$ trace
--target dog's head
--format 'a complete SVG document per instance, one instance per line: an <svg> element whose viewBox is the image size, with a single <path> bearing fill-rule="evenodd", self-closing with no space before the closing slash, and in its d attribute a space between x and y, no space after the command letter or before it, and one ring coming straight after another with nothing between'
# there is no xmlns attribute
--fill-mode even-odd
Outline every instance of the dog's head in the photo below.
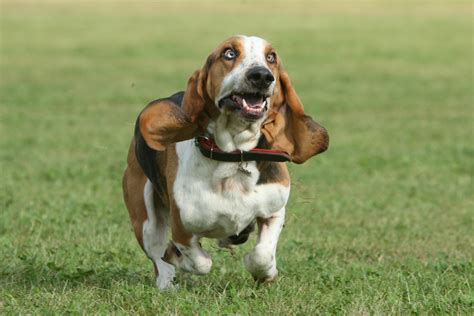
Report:
<svg viewBox="0 0 474 316"><path fill-rule="evenodd" d="M273 94L278 73L278 68L279 62L275 51L269 43L257 37L251 37L237 36L227 40L218 47L209 57L207 64L209 68L208 70L207 91L216 105L222 110L227 108L241 116L244 120L254 121L263 118L268 109L269 99Z"/></svg>
<svg viewBox="0 0 474 316"><path fill-rule="evenodd" d="M326 130L304 113L303 106L292 85L287 73L283 69L280 58L269 42L257 37L235 36L226 40L209 55L203 68L194 72L188 81L179 115L179 120L173 119L170 125L162 119L176 116L178 109L172 109L172 116L167 108L161 116L162 122L154 122L154 127L144 126L142 133L149 146L161 151L167 144L195 136L203 132L210 120L216 120L224 113L242 122L257 125L267 140L271 148L286 151L295 163L302 163L310 157L324 151L328 146L328 136ZM152 131L155 136L147 138L145 131ZM170 137L164 137L164 130ZM141 119L143 122L155 120Z"/></svg>

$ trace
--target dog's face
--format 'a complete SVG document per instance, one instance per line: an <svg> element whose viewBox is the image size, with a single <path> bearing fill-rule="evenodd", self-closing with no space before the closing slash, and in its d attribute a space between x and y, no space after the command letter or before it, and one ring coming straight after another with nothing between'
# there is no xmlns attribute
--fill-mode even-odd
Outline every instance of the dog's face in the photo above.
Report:
<svg viewBox="0 0 474 316"><path fill-rule="evenodd" d="M230 110L246 120L252 121L262 119L269 108L270 96L273 95L278 77L279 60L273 47L266 41L257 37L236 36L230 38L221 44L209 57L207 61L208 73L206 83L206 91L209 97L220 110Z"/></svg>

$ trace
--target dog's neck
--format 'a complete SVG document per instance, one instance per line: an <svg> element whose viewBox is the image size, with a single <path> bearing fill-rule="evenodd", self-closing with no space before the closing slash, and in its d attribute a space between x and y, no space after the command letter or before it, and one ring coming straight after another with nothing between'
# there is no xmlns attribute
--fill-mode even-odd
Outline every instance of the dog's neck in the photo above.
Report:
<svg viewBox="0 0 474 316"><path fill-rule="evenodd" d="M261 126L264 120L264 117L256 121L250 122L245 120L231 111L229 110L223 110L222 112L216 120L211 122L206 131L213 136L218 147L223 151L230 152L237 150L242 150L247 151L256 147L259 141L261 134Z"/></svg>

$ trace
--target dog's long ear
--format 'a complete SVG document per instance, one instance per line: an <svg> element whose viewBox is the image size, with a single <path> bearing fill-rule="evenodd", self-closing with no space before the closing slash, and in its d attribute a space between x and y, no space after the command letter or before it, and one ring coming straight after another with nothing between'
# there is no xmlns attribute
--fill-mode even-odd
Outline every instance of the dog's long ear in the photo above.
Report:
<svg viewBox="0 0 474 316"><path fill-rule="evenodd" d="M207 90L207 86L211 78L208 78L212 66L215 59L215 54L211 53L208 57L204 66L200 70L196 70L189 79L182 103L182 107L184 111L190 118L192 122L200 122L200 126L206 127L209 121L209 118L215 118L221 113L209 95Z"/></svg>
<svg viewBox="0 0 474 316"><path fill-rule="evenodd" d="M315 155L323 152L328 148L329 142L329 137L326 129L313 120L311 117L305 114L302 104L291 83L289 76L285 71L281 70L279 74L279 80L275 88L275 92L271 100L271 109L268 118L264 123L262 131L266 138L272 149L286 151L291 157L292 161L299 164L304 162L311 157Z"/></svg>
<svg viewBox="0 0 474 316"><path fill-rule="evenodd" d="M188 115L192 122L196 122L199 118L205 109L206 103L205 84L207 77L207 65L203 69L194 71L188 81L186 90L183 98L182 105L183 111Z"/></svg>
<svg viewBox="0 0 474 316"><path fill-rule="evenodd" d="M212 112L213 104L208 104L210 101L205 92L204 87L207 74L208 65L207 62L203 69L195 71L189 79L183 98L181 105L175 103L168 99L157 101L147 106L140 115L139 120L139 125L140 131L148 146L153 149L161 151L165 149L167 145L192 138L204 132L209 120L209 112Z"/></svg>

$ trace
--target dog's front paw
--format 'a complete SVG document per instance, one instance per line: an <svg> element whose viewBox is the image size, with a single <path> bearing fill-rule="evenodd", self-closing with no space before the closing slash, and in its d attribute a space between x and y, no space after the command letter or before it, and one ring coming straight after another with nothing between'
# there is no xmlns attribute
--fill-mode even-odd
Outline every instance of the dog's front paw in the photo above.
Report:
<svg viewBox="0 0 474 316"><path fill-rule="evenodd" d="M186 272L195 273L193 274L203 275L209 273L211 269L212 265L212 260L208 253L203 250L199 248L191 247L184 247L180 246L179 249L182 255L178 264L177 267Z"/></svg>
<svg viewBox="0 0 474 316"><path fill-rule="evenodd" d="M274 254L260 246L258 246L255 248L245 256L244 260L246 268L252 275L256 281L261 282L268 282L272 281L277 277L278 273L276 266L276 262Z"/></svg>
<svg viewBox="0 0 474 316"><path fill-rule="evenodd" d="M199 256L193 260L192 271L190 271L190 272L201 275L207 274L210 272L212 265L212 261L210 257L203 256Z"/></svg>

